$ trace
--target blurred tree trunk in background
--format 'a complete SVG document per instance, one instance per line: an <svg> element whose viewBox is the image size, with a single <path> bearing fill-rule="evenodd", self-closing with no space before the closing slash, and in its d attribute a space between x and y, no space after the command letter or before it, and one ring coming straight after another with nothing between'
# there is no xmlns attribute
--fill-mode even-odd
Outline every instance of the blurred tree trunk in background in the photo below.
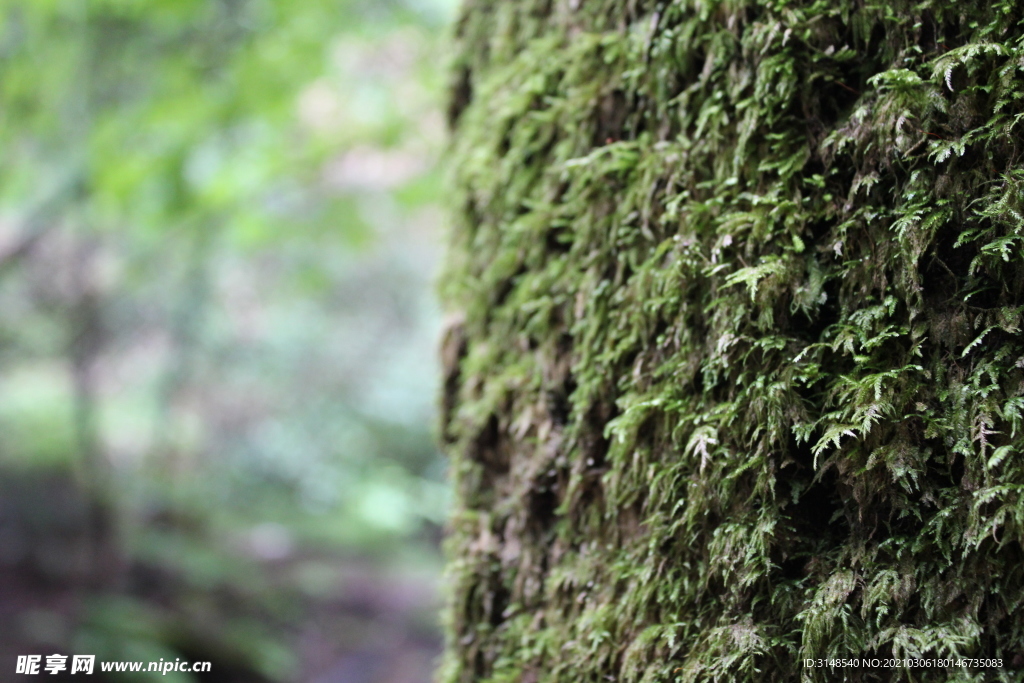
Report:
<svg viewBox="0 0 1024 683"><path fill-rule="evenodd" d="M97 366L104 347L101 292L96 257L98 246L87 236L77 235L70 246L67 312L68 330L68 352L73 400L73 430L78 453L75 470L78 484L86 495L87 507L85 526L89 551L87 581L92 588L110 588L118 583L123 566L111 472L100 434Z"/></svg>
<svg viewBox="0 0 1024 683"><path fill-rule="evenodd" d="M535 681L890 680L905 675L862 666L841 672L802 668L804 658L978 657L1002 662L975 676L1009 681L1024 663L1024 500L1024 335L1024 216L1021 4L769 1L537 0L494 2L467 0L458 27L450 113L455 216L443 292L453 316L445 342L444 440L452 458L457 497L449 544L452 591L443 681ZM959 665L932 671L938 679L969 675Z"/></svg>

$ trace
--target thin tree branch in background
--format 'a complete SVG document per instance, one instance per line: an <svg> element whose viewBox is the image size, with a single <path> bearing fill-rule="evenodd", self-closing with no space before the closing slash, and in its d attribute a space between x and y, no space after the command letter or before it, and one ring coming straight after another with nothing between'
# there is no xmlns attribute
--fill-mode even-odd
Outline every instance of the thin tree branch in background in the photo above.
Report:
<svg viewBox="0 0 1024 683"><path fill-rule="evenodd" d="M0 250L0 277L16 266L33 251L46 235L50 233L59 224L59 219L69 205L79 199L83 192L82 176L76 172L57 187L55 191L30 213L24 221L23 226L17 230L19 236L5 249Z"/></svg>
<svg viewBox="0 0 1024 683"><path fill-rule="evenodd" d="M201 226L197 230L191 246L186 277L170 324L171 343L170 356L158 393L151 452L156 470L165 476L168 484L173 485L182 472L181 454L175 444L173 433L176 426L175 404L182 391L186 387L193 372L211 287L210 264L216 229L208 226Z"/></svg>

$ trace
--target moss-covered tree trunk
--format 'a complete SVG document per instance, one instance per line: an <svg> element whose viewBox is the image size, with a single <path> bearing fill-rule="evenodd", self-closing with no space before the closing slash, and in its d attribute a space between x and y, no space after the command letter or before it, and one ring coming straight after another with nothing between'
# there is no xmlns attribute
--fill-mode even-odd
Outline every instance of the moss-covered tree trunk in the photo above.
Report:
<svg viewBox="0 0 1024 683"><path fill-rule="evenodd" d="M451 113L456 216L443 291L454 318L444 348L447 374L443 431L458 488L450 548L452 588L444 682L1021 680L1024 661L1024 123L1024 2L800 0L468 0L459 21ZM932 669L885 667L892 657L955 660ZM804 668L804 659L858 659L853 669Z"/></svg>

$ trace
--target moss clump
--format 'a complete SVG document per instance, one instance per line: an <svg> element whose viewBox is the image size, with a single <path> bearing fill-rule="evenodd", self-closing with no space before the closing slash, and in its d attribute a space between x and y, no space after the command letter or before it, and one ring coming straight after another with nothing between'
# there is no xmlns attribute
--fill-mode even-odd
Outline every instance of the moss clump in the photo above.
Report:
<svg viewBox="0 0 1024 683"><path fill-rule="evenodd" d="M444 682L1021 680L1024 646L1024 192L1024 3L692 0L468 0L459 23L452 103L455 223L442 291L458 318L449 331L443 437L452 458L458 497L450 542L452 591ZM804 670L803 658L1000 657L1004 668Z"/></svg>

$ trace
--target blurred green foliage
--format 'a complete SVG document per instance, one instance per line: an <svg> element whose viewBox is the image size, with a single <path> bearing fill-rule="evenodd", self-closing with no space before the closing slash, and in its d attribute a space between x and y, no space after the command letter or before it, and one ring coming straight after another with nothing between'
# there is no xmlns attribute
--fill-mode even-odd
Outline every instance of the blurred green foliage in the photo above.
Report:
<svg viewBox="0 0 1024 683"><path fill-rule="evenodd" d="M38 572L75 595L68 608L34 608L0 634L16 645L47 643L111 658L152 659L216 649L239 670L274 680L295 680L302 668L293 647L303 605L324 599L336 582L331 557L361 558L431 583L437 565L435 539L449 496L431 436L438 315L430 292L440 212L434 160L443 136L440 53L450 1L100 0L77 2L0 0L0 471L9 489L38 490L40 495L1 498L0 535L12 540L0 561L1 572ZM68 501L66 527L85 540L80 575L53 576L43 556L70 552L70 540L32 506L54 508L51 495ZM96 581L98 546L113 545L117 569ZM106 509L112 523L97 526L89 506Z"/></svg>

